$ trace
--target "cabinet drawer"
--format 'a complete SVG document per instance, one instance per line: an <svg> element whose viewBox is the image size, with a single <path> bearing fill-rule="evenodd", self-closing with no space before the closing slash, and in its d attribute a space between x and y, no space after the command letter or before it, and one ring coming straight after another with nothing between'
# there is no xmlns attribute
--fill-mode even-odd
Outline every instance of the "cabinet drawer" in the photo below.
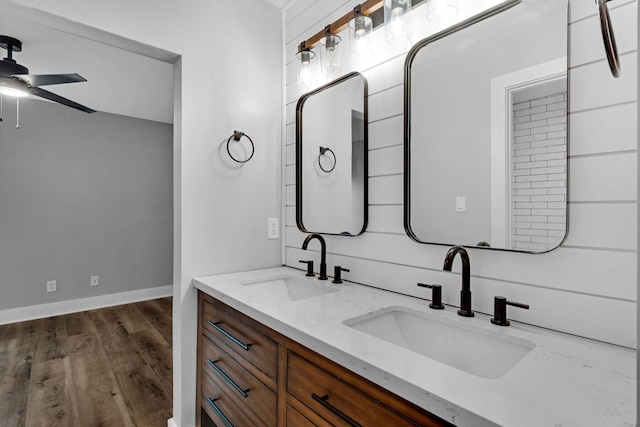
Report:
<svg viewBox="0 0 640 427"><path fill-rule="evenodd" d="M416 426L417 424L378 402L359 390L294 353L290 352L288 356L287 373L287 392L306 406L335 426L353 426L357 425L366 426L381 425L398 427L403 426ZM348 374L345 370L346 379L348 380Z"/></svg>
<svg viewBox="0 0 640 427"><path fill-rule="evenodd" d="M292 407L289 405L287 405L286 410L286 425L292 427L317 427L313 423L306 418Z"/></svg>
<svg viewBox="0 0 640 427"><path fill-rule="evenodd" d="M234 399L240 407L244 407L255 416L260 418L268 426L276 426L277 400L275 393L260 381L229 355L206 338L202 338L202 372L210 376L224 390L226 394Z"/></svg>
<svg viewBox="0 0 640 427"><path fill-rule="evenodd" d="M256 367L273 380L277 380L277 343L250 326L242 322L225 311L205 300L203 304L202 324L203 328L203 334L223 349L228 350L244 359ZM240 359L236 358L241 364Z"/></svg>
<svg viewBox="0 0 640 427"><path fill-rule="evenodd" d="M201 385L202 389L202 407L218 427L242 427L247 426L266 427L260 421L253 420L241 409L233 401L233 399L223 392L211 378L204 374L202 377L202 381Z"/></svg>

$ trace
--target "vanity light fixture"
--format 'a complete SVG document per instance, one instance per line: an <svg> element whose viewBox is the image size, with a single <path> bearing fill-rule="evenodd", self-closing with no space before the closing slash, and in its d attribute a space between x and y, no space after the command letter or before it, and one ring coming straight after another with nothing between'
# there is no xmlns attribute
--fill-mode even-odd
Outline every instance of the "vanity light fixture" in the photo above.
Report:
<svg viewBox="0 0 640 427"><path fill-rule="evenodd" d="M406 15L415 7L425 4L430 4L435 14L433 18L457 15L459 0L366 0L327 26L321 31L310 37L299 45L297 57L302 61L306 61L301 53L305 49L310 50L322 43L322 48L320 52L322 65L322 73L329 74L339 69L338 64L337 46L340 41L339 34L349 26L351 41L351 57L358 58L368 55L368 50L373 51L372 47L360 48L360 44L365 46L370 43L368 35L384 23L385 27L385 38L387 42L410 45L412 32L410 22ZM445 9L440 9L443 4Z"/></svg>
<svg viewBox="0 0 640 427"><path fill-rule="evenodd" d="M321 62L321 70L323 74L332 74L337 72L340 70L339 51L338 46L341 41L341 37L331 32L331 25L327 25L325 28L325 35L320 41L322 46L320 50Z"/></svg>
<svg viewBox="0 0 640 427"><path fill-rule="evenodd" d="M458 0L427 0L427 19L432 22L445 22L455 17L458 13L459 9L458 4Z"/></svg>
<svg viewBox="0 0 640 427"><path fill-rule="evenodd" d="M314 82L315 73L314 72L314 63L312 62L315 57L315 53L311 49L306 46L306 42L303 41L298 48L298 52L296 53L296 57L299 61L298 66L298 76L297 80L299 85L306 87L311 86Z"/></svg>
<svg viewBox="0 0 640 427"><path fill-rule="evenodd" d="M351 57L357 59L361 59L372 56L373 52L370 41L373 27L373 20L369 17L362 14L361 9L361 5L357 5L354 9L354 17L349 22L350 46Z"/></svg>
<svg viewBox="0 0 640 427"><path fill-rule="evenodd" d="M404 43L410 40L411 34L411 29L406 16L411 9L412 4L411 0L384 0L384 9L385 37L386 41L393 44Z"/></svg>
<svg viewBox="0 0 640 427"><path fill-rule="evenodd" d="M339 18L322 30L301 43L298 47L298 52L296 56L300 61L298 75L298 83L304 86L309 86L313 85L314 71L313 67L303 70L302 63L308 63L313 66L313 59L314 55L311 50L321 45L320 56L323 73L328 74L338 71L338 53L337 46L341 39L337 34L345 30L356 16L356 10L359 9L359 13L364 17L369 18L371 14L380 15L378 19L372 17L371 30L378 25L382 24L382 14L383 0L366 0L360 5ZM302 81L312 80L305 84L301 83L301 73L303 78ZM308 80L303 76L310 75ZM303 52L309 52L309 57ZM365 32L368 31L365 24Z"/></svg>

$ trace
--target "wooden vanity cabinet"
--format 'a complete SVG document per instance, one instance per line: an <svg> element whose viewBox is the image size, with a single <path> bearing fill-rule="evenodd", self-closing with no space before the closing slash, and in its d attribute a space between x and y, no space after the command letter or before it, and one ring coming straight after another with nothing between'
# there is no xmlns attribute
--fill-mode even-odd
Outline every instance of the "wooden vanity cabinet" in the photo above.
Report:
<svg viewBox="0 0 640 427"><path fill-rule="evenodd" d="M263 427L364 426L450 426L452 425L282 335L204 293L199 291L199 315L197 391L197 425L203 425L201 410L219 427L259 426Z"/></svg>

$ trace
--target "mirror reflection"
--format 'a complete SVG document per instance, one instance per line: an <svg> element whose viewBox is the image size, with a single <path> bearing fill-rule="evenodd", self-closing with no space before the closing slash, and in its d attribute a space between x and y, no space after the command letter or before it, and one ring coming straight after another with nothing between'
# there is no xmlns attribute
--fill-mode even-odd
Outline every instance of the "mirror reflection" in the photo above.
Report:
<svg viewBox="0 0 640 427"><path fill-rule="evenodd" d="M465 24L420 42L411 50L406 60L405 137L406 168L405 173L405 229L414 240L424 243L489 247L517 251L544 252L559 246L566 233L567 173L567 2L554 0L524 0L512 8L471 25Z"/></svg>
<svg viewBox="0 0 640 427"><path fill-rule="evenodd" d="M367 220L367 81L360 73L351 73L320 88L302 96L298 102L296 114L296 219L300 231L345 235L358 235L365 231Z"/></svg>

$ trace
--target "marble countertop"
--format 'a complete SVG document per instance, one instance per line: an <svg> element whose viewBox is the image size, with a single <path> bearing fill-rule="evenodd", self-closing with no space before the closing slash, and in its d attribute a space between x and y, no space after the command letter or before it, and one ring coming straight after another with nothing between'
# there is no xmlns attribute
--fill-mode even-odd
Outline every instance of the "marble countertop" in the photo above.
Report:
<svg viewBox="0 0 640 427"><path fill-rule="evenodd" d="M513 322L508 328L491 325L489 316L481 314L468 318L457 316L455 307L447 307L443 310L429 310L427 301L366 286L346 282L338 285L304 276L304 272L292 268L282 267L195 278L194 286L273 329L457 426L574 427L636 426L636 351ZM507 373L496 380L478 377L346 326L343 321L390 306L402 306L454 321L536 343L535 347ZM307 299L292 300L279 289L271 289L267 286L246 286L245 283L278 276L291 276L310 281L310 285L336 291Z"/></svg>

